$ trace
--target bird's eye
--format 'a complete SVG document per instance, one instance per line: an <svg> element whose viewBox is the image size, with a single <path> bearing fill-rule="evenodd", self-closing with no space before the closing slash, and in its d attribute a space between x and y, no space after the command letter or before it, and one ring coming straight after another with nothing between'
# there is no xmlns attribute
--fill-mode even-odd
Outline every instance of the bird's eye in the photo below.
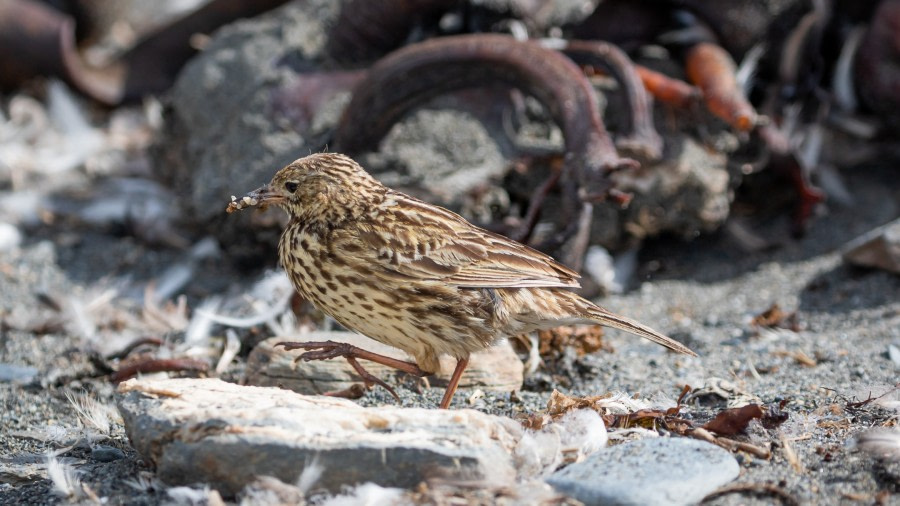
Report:
<svg viewBox="0 0 900 506"><path fill-rule="evenodd" d="M293 194L297 189L298 187L298 183L294 181L289 181L284 184L285 188L288 192Z"/></svg>

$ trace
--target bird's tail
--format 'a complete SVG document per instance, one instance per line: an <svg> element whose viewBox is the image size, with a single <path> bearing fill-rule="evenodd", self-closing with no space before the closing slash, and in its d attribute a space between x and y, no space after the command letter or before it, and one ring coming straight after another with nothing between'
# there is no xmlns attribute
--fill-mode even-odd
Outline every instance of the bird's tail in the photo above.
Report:
<svg viewBox="0 0 900 506"><path fill-rule="evenodd" d="M556 293L571 293L572 302L579 306L581 310L591 322L623 330L660 344L673 351L687 355L698 356L691 349L675 340L629 318L612 313L572 292L562 290Z"/></svg>
<svg viewBox="0 0 900 506"><path fill-rule="evenodd" d="M620 329L645 338L676 352L692 356L697 356L697 354L682 344L632 319L611 312L590 302L585 309L591 320L599 324Z"/></svg>

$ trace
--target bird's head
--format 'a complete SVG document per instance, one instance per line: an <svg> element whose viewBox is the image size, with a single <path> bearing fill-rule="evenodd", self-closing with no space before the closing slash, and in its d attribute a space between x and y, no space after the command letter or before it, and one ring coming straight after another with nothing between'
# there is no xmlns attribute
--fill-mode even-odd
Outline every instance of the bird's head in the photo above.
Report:
<svg viewBox="0 0 900 506"><path fill-rule="evenodd" d="M368 202L375 195L380 195L384 187L373 178L353 160L345 155L333 153L320 153L301 158L279 170L268 184L248 193L240 199L233 198L225 211L230 212L256 206L263 210L270 205L279 205L293 218L303 221L325 220L333 222L356 216L365 211Z"/></svg>

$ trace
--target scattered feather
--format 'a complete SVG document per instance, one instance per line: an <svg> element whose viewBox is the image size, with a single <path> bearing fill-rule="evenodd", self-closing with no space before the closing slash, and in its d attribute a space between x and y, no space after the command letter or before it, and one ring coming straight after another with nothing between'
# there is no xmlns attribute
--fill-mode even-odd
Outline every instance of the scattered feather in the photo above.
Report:
<svg viewBox="0 0 900 506"><path fill-rule="evenodd" d="M606 249L601 246L594 245L588 248L584 261L584 269L591 278L601 287L605 290L612 292L618 287L615 281L615 274L613 258Z"/></svg>
<svg viewBox="0 0 900 506"><path fill-rule="evenodd" d="M749 95L752 90L753 82L759 67L759 63L761 59L766 52L766 46L762 43L758 43L751 48L745 55L740 64L735 74L736 81L745 95Z"/></svg>
<svg viewBox="0 0 900 506"><path fill-rule="evenodd" d="M93 319L90 315L81 298L76 296L68 297L67 304L67 314L71 317L69 320L74 327L72 330L72 334L83 339L89 340L93 340L96 335L97 330L96 325Z"/></svg>
<svg viewBox="0 0 900 506"><path fill-rule="evenodd" d="M247 317L231 317L213 313L198 307L196 312L208 319L210 322L237 328L247 328L259 325L273 320L281 314L286 311L289 305L291 295L289 295L282 300L255 315Z"/></svg>
<svg viewBox="0 0 900 506"><path fill-rule="evenodd" d="M52 174L64 172L74 169L83 164L91 156L98 152L104 145L103 134L91 126L80 106L71 92L62 82L54 80L48 84L47 93L47 108L50 121L58 135L55 151L49 145L42 162L42 172L46 174Z"/></svg>
<svg viewBox="0 0 900 506"><path fill-rule="evenodd" d="M615 431L608 433L608 439L611 441L623 441L635 439L639 439L660 437L659 431L638 427L630 427L632 428L616 429Z"/></svg>
<svg viewBox="0 0 900 506"><path fill-rule="evenodd" d="M154 282L155 287L154 293L158 301L166 300L171 298L183 288L190 281L194 274L194 267L193 262L187 261L182 261L169 266Z"/></svg>
<svg viewBox="0 0 900 506"><path fill-rule="evenodd" d="M0 222L0 252L5 252L14 250L18 248L22 241L22 234L15 225L8 223Z"/></svg>
<svg viewBox="0 0 900 506"><path fill-rule="evenodd" d="M146 493L154 491L157 488L156 481L152 473L145 472L141 472L133 479L124 480L123 483L128 486L139 492Z"/></svg>
<svg viewBox="0 0 900 506"><path fill-rule="evenodd" d="M256 313L250 316L233 316L216 313L216 308L199 307L195 313L206 318L212 323L238 328L248 328L267 323L277 335L291 335L296 326L296 321L289 309L294 290L287 277L282 271L269 271L262 276L251 288L245 298L250 301L249 305ZM248 304L244 301L241 308L234 304L228 305L236 312L244 310Z"/></svg>
<svg viewBox="0 0 900 506"><path fill-rule="evenodd" d="M319 504L321 506L356 506L360 505L373 506L392 506L401 502L404 496L404 490L397 488L393 488L383 487L374 483L364 483L349 490L343 494L323 499Z"/></svg>
<svg viewBox="0 0 900 506"><path fill-rule="evenodd" d="M828 195L829 199L849 208L855 204L855 199L844 179L837 168L829 164L820 164L817 173L817 181L819 185Z"/></svg>
<svg viewBox="0 0 900 506"><path fill-rule="evenodd" d="M217 241L211 237L205 237L193 245L190 249L189 253L191 259L197 261L218 256L221 251Z"/></svg>
<svg viewBox="0 0 900 506"><path fill-rule="evenodd" d="M603 420L597 412L588 409L572 410L555 423L557 429L561 434L561 440L564 452L575 451L580 459L605 447L608 441L608 435Z"/></svg>
<svg viewBox="0 0 900 506"><path fill-rule="evenodd" d="M289 279L284 271L280 270L270 270L263 274L258 281L256 281L250 289L249 296L254 300L260 300L272 303L276 301L281 300L286 296L290 296L294 293L294 289Z"/></svg>
<svg viewBox="0 0 900 506"><path fill-rule="evenodd" d="M850 32L845 40L834 68L834 73L832 77L832 89L836 103L841 110L847 112L855 112L858 107L858 102L855 87L853 69L858 49L867 30L865 26L856 26Z"/></svg>
<svg viewBox="0 0 900 506"><path fill-rule="evenodd" d="M209 485L206 485L200 489L193 488L186 486L173 487L166 490L167 495L178 505L202 506L211 506L220 504L224 504L217 491L213 490Z"/></svg>
<svg viewBox="0 0 900 506"><path fill-rule="evenodd" d="M285 336L289 336L302 335L308 332L312 329L300 324L293 312L289 311L286 311L273 320L266 322L269 329L274 335Z"/></svg>
<svg viewBox="0 0 900 506"><path fill-rule="evenodd" d="M187 298L183 295L178 297L175 303L168 301L161 306L159 305L159 301L154 292L155 286L149 283L145 288L144 303L142 310L142 319L149 329L158 333L178 332L186 330L190 323L187 306Z"/></svg>
<svg viewBox="0 0 900 506"><path fill-rule="evenodd" d="M124 480L124 484L139 492L145 493L153 491L157 488L156 480L154 474L149 472L139 472L139 474L133 479Z"/></svg>
<svg viewBox="0 0 900 506"><path fill-rule="evenodd" d="M239 493L239 506L271 506L291 504L306 504L304 492L296 486L285 483L276 478L269 476L259 476Z"/></svg>
<svg viewBox="0 0 900 506"><path fill-rule="evenodd" d="M215 322L208 315L216 310L221 305L221 299L217 297L211 297L204 300L194 311L191 319L185 331L184 339L184 343L186 347L208 346L211 334L212 326Z"/></svg>
<svg viewBox="0 0 900 506"><path fill-rule="evenodd" d="M320 464L317 457L307 463L297 479L296 485L304 494L309 493L322 476L325 470L324 466Z"/></svg>
<svg viewBox="0 0 900 506"><path fill-rule="evenodd" d="M818 123L809 124L805 129L805 134L799 150L797 154L799 161L804 168L811 170L818 167L821 156L825 131L823 126Z"/></svg>
<svg viewBox="0 0 900 506"><path fill-rule="evenodd" d="M52 484L52 492L61 497L71 499L82 498L86 496L84 487L80 480L79 473L73 466L66 464L59 460L56 454L51 453L47 455L47 460L46 464L48 477Z"/></svg>
<svg viewBox="0 0 900 506"><path fill-rule="evenodd" d="M97 285L89 288L83 292L70 295L63 299L63 310L62 319L68 332L72 335L87 341L102 353L121 348L123 343L134 339L136 334L144 329L140 321L119 295L119 289Z"/></svg>
<svg viewBox="0 0 900 506"><path fill-rule="evenodd" d="M222 353L215 369L216 374L223 374L225 371L240 351L241 343L237 334L233 329L228 329L224 332L226 338Z"/></svg>
<svg viewBox="0 0 900 506"><path fill-rule="evenodd" d="M167 300L173 297L188 284L193 277L199 261L216 255L219 251L218 245L214 239L207 237L194 244L189 250L185 258L166 269L154 282L155 287L152 293L156 298L156 302Z"/></svg>
<svg viewBox="0 0 900 506"><path fill-rule="evenodd" d="M543 424L539 430L526 430L515 449L514 454L520 474L527 477L536 477L548 475L563 465L579 461L588 455L605 447L608 441L608 437L605 425L600 415L592 409L573 409L550 422Z"/></svg>
<svg viewBox="0 0 900 506"><path fill-rule="evenodd" d="M316 457L311 462L307 463L294 484L288 484L270 476L260 476L252 483L246 486L240 493L240 506L247 506L293 504L304 504L307 496L321 477L325 469L319 463ZM315 504L322 504L320 500Z"/></svg>
<svg viewBox="0 0 900 506"><path fill-rule="evenodd" d="M620 293L624 292L625 288L631 284L637 271L639 264L638 253L639 255L639 248L635 247L624 251L614 258L614 284L613 288L618 291L613 293Z"/></svg>
<svg viewBox="0 0 900 506"><path fill-rule="evenodd" d="M866 431L859 436L856 441L856 447L880 459L887 461L900 461L900 430L894 429L875 428Z"/></svg>
<svg viewBox="0 0 900 506"><path fill-rule="evenodd" d="M65 393L66 398L75 410L77 416L83 427L97 431L101 435L108 436L111 432L113 426L112 422L115 416L112 408L101 403L89 395L76 393L68 389Z"/></svg>

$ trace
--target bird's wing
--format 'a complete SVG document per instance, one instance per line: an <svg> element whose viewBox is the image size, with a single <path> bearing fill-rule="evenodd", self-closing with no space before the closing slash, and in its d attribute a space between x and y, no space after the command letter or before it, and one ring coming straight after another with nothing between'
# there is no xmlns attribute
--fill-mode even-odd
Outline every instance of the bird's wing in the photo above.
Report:
<svg viewBox="0 0 900 506"><path fill-rule="evenodd" d="M459 215L401 194L392 194L392 201L379 210L378 218L362 224L353 232L365 248L357 253L371 266L378 265L383 274L394 279L439 281L462 287L578 287L578 273L557 262L549 256L502 236L474 226Z"/></svg>

